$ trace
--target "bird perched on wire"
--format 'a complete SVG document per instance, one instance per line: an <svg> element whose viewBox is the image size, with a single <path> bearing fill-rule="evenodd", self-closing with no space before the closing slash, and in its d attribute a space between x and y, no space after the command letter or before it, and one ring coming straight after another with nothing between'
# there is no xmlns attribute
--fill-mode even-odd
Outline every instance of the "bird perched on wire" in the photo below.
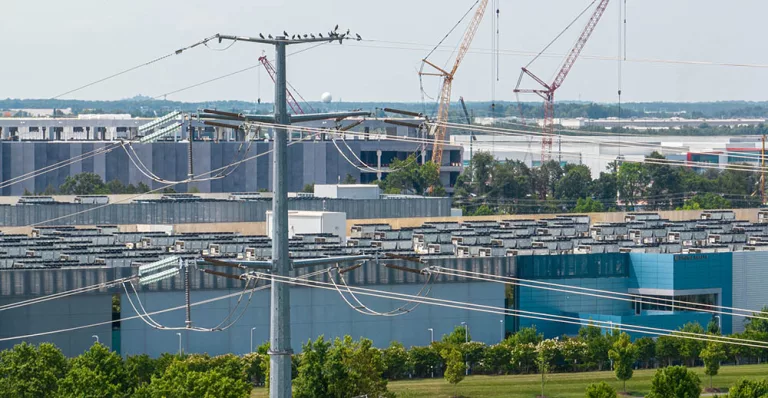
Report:
<svg viewBox="0 0 768 398"><path fill-rule="evenodd" d="M287 38L289 36L287 32L285 31L283 31L284 36Z"/></svg>
<svg viewBox="0 0 768 398"><path fill-rule="evenodd" d="M262 33L259 33L259 37L262 39L264 39L265 38Z"/></svg>
<svg viewBox="0 0 768 398"><path fill-rule="evenodd" d="M306 39L308 36L307 34L304 34L303 37L304 38Z"/></svg>
<svg viewBox="0 0 768 398"><path fill-rule="evenodd" d="M317 37L313 34L310 34L310 36L313 40L314 39Z"/></svg>
<svg viewBox="0 0 768 398"><path fill-rule="evenodd" d="M323 35L320 33L318 34L320 38L323 38Z"/></svg>
<svg viewBox="0 0 768 398"><path fill-rule="evenodd" d="M270 33L268 36L269 39L273 39L273 37Z"/></svg>
<svg viewBox="0 0 768 398"><path fill-rule="evenodd" d="M356 39L357 41L361 41L362 39L360 35L358 34L356 34Z"/></svg>
<svg viewBox="0 0 768 398"><path fill-rule="evenodd" d="M338 30L339 25L337 24L334 29L334 32Z"/></svg>

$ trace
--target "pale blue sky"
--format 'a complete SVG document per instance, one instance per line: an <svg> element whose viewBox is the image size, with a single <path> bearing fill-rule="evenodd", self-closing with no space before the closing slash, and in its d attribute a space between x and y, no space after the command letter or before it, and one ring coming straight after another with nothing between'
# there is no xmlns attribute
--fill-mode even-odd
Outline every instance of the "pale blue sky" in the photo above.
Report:
<svg viewBox="0 0 768 398"><path fill-rule="evenodd" d="M326 32L335 24L361 34L366 39L424 44L403 50L403 44L376 42L329 44L289 58L289 81L308 99L316 101L325 90L348 101L420 101L419 83L416 73L421 58L449 29L475 0L390 0L377 2L358 0L227 0L104 1L12 0L5 2L0 13L0 27L6 33L0 65L0 97L45 98L166 53L216 33L251 35L283 32ZM764 0L738 0L727 2L711 0L628 0L628 57L632 59L659 59L768 64L768 55L762 29L768 6ZM628 62L624 64L624 102L655 101L767 100L768 69ZM272 50L259 45L239 43L220 53L203 47L69 96L80 99L119 99L139 94L155 96L255 64L262 50ZM501 50L509 52L538 52L585 7L591 0L500 0ZM468 100L491 100L491 20L490 8L467 57L455 78L454 99L462 95ZM617 61L580 59L556 98L615 102L617 86ZM271 101L272 84L266 74L252 71L174 95L168 99L191 101L231 99L255 101L260 87L262 100ZM583 53L587 56L617 56L618 1L613 1ZM529 62L531 55L502 54L500 80L496 86L497 100L514 100L513 91L521 66ZM549 50L560 55L570 48L587 19L583 18ZM543 58L530 68L549 80L557 68L561 58ZM464 26L445 42L453 47L459 42ZM425 87L432 96L437 92L437 80L431 79ZM433 59L443 64L449 58L449 52L437 52Z"/></svg>

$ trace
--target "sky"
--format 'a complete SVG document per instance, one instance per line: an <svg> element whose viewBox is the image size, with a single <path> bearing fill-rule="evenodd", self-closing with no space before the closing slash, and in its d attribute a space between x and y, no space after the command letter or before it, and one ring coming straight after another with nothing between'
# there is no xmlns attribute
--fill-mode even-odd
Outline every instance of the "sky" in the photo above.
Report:
<svg viewBox="0 0 768 398"><path fill-rule="evenodd" d="M367 0L160 0L104 1L16 0L3 3L0 25L6 33L0 65L0 98L50 98L87 83L156 58L217 33L240 35L327 32L335 25L361 35L366 41L325 44L288 58L288 80L306 100L319 100L323 92L331 92L335 101L422 101L418 72L423 57L455 24L476 0L391 0L375 2ZM762 30L768 5L764 0L627 0L626 62L622 62L622 102L765 100L768 87L768 53ZM492 33L493 4L492 0L469 52L454 78L453 97L463 96L467 101L516 100L513 91L523 67L590 4L592 0L499 0L499 81L493 79ZM64 97L74 99L111 100L143 95L155 97L256 64L263 50L270 56L274 50L261 44L241 43L213 42ZM613 0L569 76L556 95L557 100L616 102L618 89L620 1ZM272 101L274 86L265 71L256 69L167 96L168 100L191 101L223 100ZM564 57L584 26L591 9L529 68L547 81L552 81ZM440 65L450 65L468 18L429 59ZM426 96L437 96L440 81L435 77L423 77ZM673 61L753 64L760 67L745 67L668 63ZM289 47L289 53L310 46ZM527 79L522 86L536 87Z"/></svg>

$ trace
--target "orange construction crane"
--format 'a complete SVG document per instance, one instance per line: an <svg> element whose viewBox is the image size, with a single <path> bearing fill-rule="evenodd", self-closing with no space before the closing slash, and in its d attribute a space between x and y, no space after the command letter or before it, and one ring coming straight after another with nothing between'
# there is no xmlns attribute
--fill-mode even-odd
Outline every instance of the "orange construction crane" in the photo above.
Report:
<svg viewBox="0 0 768 398"><path fill-rule="evenodd" d="M421 75L439 76L443 78L442 88L440 93L437 117L434 121L430 129L430 134L434 140L432 158L432 162L436 164L439 172L442 162L444 141L446 137L446 132L451 96L452 83L456 72L467 52L483 17L487 6L488 0L479 0L478 5L473 18L470 22L465 32L454 63L453 68L449 71L444 70L428 60L424 58L422 61L435 69L439 73L430 73L420 72Z"/></svg>
<svg viewBox="0 0 768 398"><path fill-rule="evenodd" d="M541 163L551 160L551 155L554 132L554 95L556 90L561 86L590 37L599 21L607 8L609 0L601 0L589 20L576 43L567 56L562 67L552 83L548 84L525 67L523 67L520 78L514 91L516 93L533 93L538 95L544 99L544 118L543 125ZM544 88L539 89L521 89L519 88L523 75L528 75Z"/></svg>

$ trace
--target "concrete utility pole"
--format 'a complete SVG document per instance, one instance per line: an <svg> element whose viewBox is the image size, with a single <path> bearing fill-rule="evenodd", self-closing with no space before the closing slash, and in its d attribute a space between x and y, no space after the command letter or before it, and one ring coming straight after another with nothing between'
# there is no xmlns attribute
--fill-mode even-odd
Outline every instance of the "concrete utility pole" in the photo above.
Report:
<svg viewBox="0 0 768 398"><path fill-rule="evenodd" d="M247 115L209 110L204 110L200 117L228 121L249 121L289 125L293 122L297 122L356 116L368 116L369 112L349 112L293 115L289 114L286 99L286 49L287 45L337 41L341 44L343 40L348 38L349 32L341 34L337 33L338 26L324 38L301 38L300 34L292 37L286 35L266 38L223 35L215 35L220 40L228 40L261 43L275 46L276 53L275 66L276 71L274 115ZM290 284L273 280L271 290L270 321L270 398L291 398L291 356L293 352L290 339ZM273 227L271 272L277 276L289 277L292 266L288 249L289 237L288 232L288 168L287 149L288 133L286 128L276 128L274 136L273 173ZM213 122L204 122L209 125L237 128L240 126Z"/></svg>

